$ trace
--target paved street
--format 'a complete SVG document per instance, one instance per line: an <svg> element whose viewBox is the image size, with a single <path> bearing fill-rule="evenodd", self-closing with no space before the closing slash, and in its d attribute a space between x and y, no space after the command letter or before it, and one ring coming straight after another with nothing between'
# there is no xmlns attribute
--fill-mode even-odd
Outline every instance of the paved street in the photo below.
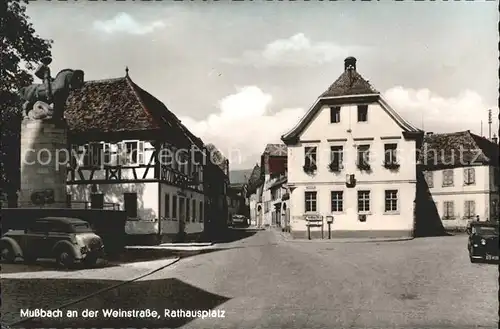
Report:
<svg viewBox="0 0 500 329"><path fill-rule="evenodd" d="M467 256L465 236L429 238L397 242L357 243L317 243L284 241L278 232L261 231L245 239L220 245L226 249L185 258L173 265L135 282L101 294L69 307L74 310L93 309L149 309L159 311L159 318L105 319L101 317L90 319L34 320L18 325L24 327L137 327L198 328L460 328L498 328L498 269L496 265L471 264ZM205 310L222 310L225 318L169 318L164 316L164 309ZM2 307L15 299L15 289L2 290ZM56 279L32 280L32 286L61 284ZM2 288L24 280L2 279ZM78 289L85 289L86 280L78 279ZM34 294L31 299L43 298Z"/></svg>

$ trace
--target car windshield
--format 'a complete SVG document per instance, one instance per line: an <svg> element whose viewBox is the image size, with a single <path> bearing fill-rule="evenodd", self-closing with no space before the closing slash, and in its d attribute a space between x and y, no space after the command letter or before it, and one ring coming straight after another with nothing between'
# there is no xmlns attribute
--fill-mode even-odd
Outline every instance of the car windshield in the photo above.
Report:
<svg viewBox="0 0 500 329"><path fill-rule="evenodd" d="M476 233L480 235L491 235L493 234L498 235L498 227L495 227L483 226L481 227L476 227Z"/></svg>
<svg viewBox="0 0 500 329"><path fill-rule="evenodd" d="M92 232L92 231L91 227L87 224L85 223L81 223L79 224L73 224L73 229L74 227L75 232L82 233Z"/></svg>

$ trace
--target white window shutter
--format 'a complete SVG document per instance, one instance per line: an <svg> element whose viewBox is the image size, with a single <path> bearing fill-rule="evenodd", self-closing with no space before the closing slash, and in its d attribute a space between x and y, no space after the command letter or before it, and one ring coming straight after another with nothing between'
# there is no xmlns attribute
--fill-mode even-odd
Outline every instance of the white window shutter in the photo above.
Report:
<svg viewBox="0 0 500 329"><path fill-rule="evenodd" d="M137 159L138 165L144 165L145 163L145 150L144 141L138 141L137 146Z"/></svg>
<svg viewBox="0 0 500 329"><path fill-rule="evenodd" d="M471 215L475 215L476 214L475 209L475 201L471 201L470 204L470 213Z"/></svg>
<svg viewBox="0 0 500 329"><path fill-rule="evenodd" d="M125 157L125 143L123 142L118 142L117 145L117 150L116 155L117 161L117 165L122 165L126 164Z"/></svg>

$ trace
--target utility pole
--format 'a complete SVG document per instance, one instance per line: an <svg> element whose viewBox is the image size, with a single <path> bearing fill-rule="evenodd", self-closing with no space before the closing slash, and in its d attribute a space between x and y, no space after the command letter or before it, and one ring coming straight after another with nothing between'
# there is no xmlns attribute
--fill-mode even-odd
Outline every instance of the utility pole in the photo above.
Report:
<svg viewBox="0 0 500 329"><path fill-rule="evenodd" d="M489 140L491 140L491 133L492 117L492 111L490 108L488 111L488 117L489 133Z"/></svg>

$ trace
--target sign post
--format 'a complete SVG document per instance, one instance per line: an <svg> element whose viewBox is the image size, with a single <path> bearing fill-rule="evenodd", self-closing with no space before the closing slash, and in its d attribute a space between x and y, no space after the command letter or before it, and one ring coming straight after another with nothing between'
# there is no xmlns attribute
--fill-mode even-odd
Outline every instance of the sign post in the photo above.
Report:
<svg viewBox="0 0 500 329"><path fill-rule="evenodd" d="M307 222L306 226L307 226L308 235L308 239L311 240L311 227L321 227L321 239L325 238L324 237L323 221L323 217L321 215L317 214L312 214L308 215L304 215Z"/></svg>
<svg viewBox="0 0 500 329"><path fill-rule="evenodd" d="M332 216L326 216L328 227L328 239L331 239L331 225L333 222L334 217Z"/></svg>

